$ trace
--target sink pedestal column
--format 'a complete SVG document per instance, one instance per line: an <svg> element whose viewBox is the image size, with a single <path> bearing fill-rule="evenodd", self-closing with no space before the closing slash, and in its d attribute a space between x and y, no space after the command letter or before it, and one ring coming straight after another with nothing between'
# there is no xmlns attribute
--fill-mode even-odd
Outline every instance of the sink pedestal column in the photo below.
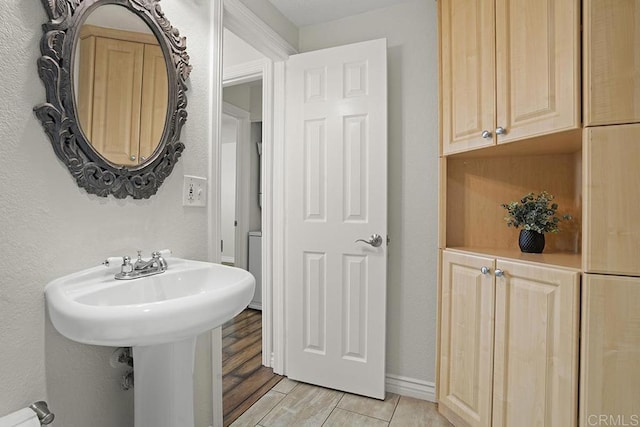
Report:
<svg viewBox="0 0 640 427"><path fill-rule="evenodd" d="M194 367L196 336L182 341L172 343L149 346L139 346L133 347L134 368L134 393L135 427L194 427L194 398L193 394L194 382L193 377Z"/></svg>

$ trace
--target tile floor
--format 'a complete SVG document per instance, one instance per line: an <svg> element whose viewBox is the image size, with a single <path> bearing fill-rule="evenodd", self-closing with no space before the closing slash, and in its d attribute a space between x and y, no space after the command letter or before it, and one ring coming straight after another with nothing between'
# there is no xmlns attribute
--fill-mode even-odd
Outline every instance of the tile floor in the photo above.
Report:
<svg viewBox="0 0 640 427"><path fill-rule="evenodd" d="M384 401L376 400L297 382L284 378L233 423L232 427L308 426L355 427L364 426L379 427L446 427L451 425L448 421L437 413L436 407L433 403L389 393Z"/></svg>

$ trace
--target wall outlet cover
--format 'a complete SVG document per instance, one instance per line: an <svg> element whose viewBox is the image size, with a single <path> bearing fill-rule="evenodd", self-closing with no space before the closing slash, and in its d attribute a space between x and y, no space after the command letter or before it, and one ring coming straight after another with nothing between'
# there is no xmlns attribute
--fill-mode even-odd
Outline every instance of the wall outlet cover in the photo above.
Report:
<svg viewBox="0 0 640 427"><path fill-rule="evenodd" d="M205 207L207 203L207 178L186 175L184 176L183 197L183 206L201 207Z"/></svg>

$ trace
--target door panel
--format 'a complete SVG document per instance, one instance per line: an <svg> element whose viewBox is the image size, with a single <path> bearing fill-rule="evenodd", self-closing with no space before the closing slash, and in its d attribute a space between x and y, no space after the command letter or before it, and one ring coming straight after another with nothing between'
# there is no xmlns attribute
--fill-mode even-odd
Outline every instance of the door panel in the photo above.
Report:
<svg viewBox="0 0 640 427"><path fill-rule="evenodd" d="M168 78L164 56L161 48L157 45L145 45L144 50L144 74L142 90L141 124L140 137L140 147L139 151L140 163L142 163L151 156L160 142L164 129L167 114L168 98Z"/></svg>
<svg viewBox="0 0 640 427"><path fill-rule="evenodd" d="M584 4L584 33L585 53L584 68L585 126L631 123L640 123L640 48L640 3L636 0L586 0Z"/></svg>
<svg viewBox="0 0 640 427"><path fill-rule="evenodd" d="M113 163L123 165L137 165L140 130L140 118L144 53L144 44L104 38L96 38L96 46L93 109L91 142L93 146L100 154Z"/></svg>
<svg viewBox="0 0 640 427"><path fill-rule="evenodd" d="M640 170L637 163L640 158L640 124L589 128L585 129L584 154L584 186L583 190L584 216L583 236L584 268L586 272L632 275L640 275L640 263L637 258L640 251L640 217L637 213L638 201L640 194Z"/></svg>
<svg viewBox="0 0 640 427"><path fill-rule="evenodd" d="M386 244L376 247L355 240L366 239L374 233L387 237L387 144L386 39L293 55L287 63L287 96L286 185L285 260L287 342L286 346L287 374L292 379L384 399L386 300Z"/></svg>
<svg viewBox="0 0 640 427"><path fill-rule="evenodd" d="M640 278L586 274L583 286L583 302L580 415L580 426L595 425L599 415L613 416L629 425L640 424L640 311Z"/></svg>
<svg viewBox="0 0 640 427"><path fill-rule="evenodd" d="M439 410L451 420L461 422L476 427L491 426L491 409L494 317L494 282L492 274L496 263L493 259L444 251L442 270L440 344L440 366L438 392ZM480 271L484 266L489 270L484 274Z"/></svg>
<svg viewBox="0 0 640 427"><path fill-rule="evenodd" d="M496 138L499 143L580 127L580 2L576 0L537 0L496 0L496 31L497 109L496 126L505 128L507 133Z"/></svg>
<svg viewBox="0 0 640 427"><path fill-rule="evenodd" d="M579 289L580 273L548 267L540 267L498 260L496 266L505 272L503 277L496 277L495 343L493 405L493 427L521 426L522 420L527 420L527 426L570 427L576 425L577 415Z"/></svg>
<svg viewBox="0 0 640 427"><path fill-rule="evenodd" d="M486 139L482 137L483 129L492 132L495 127L495 28L494 1L460 0L443 0L438 2L439 6L441 35L441 86L440 93L442 105L442 131L443 153L447 154L487 146L494 145L494 138L490 137Z"/></svg>

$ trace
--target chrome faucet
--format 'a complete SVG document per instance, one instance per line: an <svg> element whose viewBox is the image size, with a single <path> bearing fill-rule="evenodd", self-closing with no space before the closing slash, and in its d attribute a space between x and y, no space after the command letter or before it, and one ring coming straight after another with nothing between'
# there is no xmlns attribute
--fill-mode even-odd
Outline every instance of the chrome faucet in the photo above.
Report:
<svg viewBox="0 0 640 427"><path fill-rule="evenodd" d="M141 251L138 251L138 256L136 261L132 265L130 257L126 256L122 257L121 271L115 275L115 279L124 280L129 280L148 276L162 273L167 270L168 265L161 252L157 251L152 253L152 258L147 261L143 260L141 255Z"/></svg>

